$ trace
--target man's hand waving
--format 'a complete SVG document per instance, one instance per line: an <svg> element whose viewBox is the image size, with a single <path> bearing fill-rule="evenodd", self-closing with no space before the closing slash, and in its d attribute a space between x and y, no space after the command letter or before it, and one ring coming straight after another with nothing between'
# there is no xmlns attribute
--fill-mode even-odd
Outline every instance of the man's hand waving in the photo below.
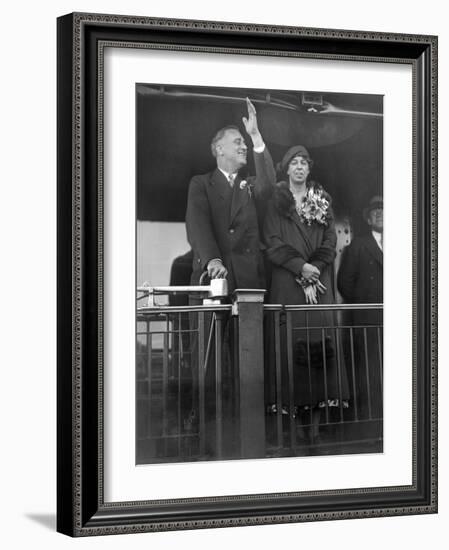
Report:
<svg viewBox="0 0 449 550"><path fill-rule="evenodd" d="M252 140L254 148L261 148L264 144L261 134L258 127L256 110L254 106L250 100L246 97L246 101L248 112L248 118L244 117L242 119L246 132L248 133Z"/></svg>

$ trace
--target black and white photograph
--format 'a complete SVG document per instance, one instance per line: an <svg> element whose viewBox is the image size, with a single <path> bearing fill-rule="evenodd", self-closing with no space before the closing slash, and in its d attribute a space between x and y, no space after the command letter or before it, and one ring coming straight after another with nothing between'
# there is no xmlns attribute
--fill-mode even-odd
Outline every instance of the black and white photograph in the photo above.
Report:
<svg viewBox="0 0 449 550"><path fill-rule="evenodd" d="M268 536L277 523L302 523L288 539L334 546L337 540L371 545L384 516L403 531L438 511L437 476L437 36L381 26L377 32L334 27L322 11L314 20L321 26L295 27L289 10L282 25L268 18L260 23L222 21L74 12L58 18L57 227L57 531L73 537L139 534L180 530L181 544L188 547L188 530L263 526ZM262 537L269 548L283 543L284 536L273 531L271 538ZM346 519L363 519L357 531L348 536Z"/></svg>
<svg viewBox="0 0 449 550"><path fill-rule="evenodd" d="M141 82L136 84L136 369L135 388L136 423L135 446L136 464L144 464L377 453L383 453L383 134L384 112L382 95L308 90L290 90L210 87Z"/></svg>

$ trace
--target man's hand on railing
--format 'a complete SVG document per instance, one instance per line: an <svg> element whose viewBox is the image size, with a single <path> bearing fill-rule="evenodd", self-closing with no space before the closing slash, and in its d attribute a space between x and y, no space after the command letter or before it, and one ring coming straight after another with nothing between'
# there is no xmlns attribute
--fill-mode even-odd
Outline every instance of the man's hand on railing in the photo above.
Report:
<svg viewBox="0 0 449 550"><path fill-rule="evenodd" d="M208 275L210 279L221 278L226 278L228 272L226 268L220 259L215 259L208 262L207 269Z"/></svg>

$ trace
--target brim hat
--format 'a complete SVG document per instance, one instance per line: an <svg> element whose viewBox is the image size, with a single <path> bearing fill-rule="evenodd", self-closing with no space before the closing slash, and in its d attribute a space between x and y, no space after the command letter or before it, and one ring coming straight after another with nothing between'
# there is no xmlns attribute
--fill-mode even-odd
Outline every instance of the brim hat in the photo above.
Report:
<svg viewBox="0 0 449 550"><path fill-rule="evenodd" d="M307 160L310 170L313 165L313 161L310 156L306 148L302 145L297 145L290 148L285 154L281 161L278 163L277 168L279 172L286 172L289 165L293 158L298 156L302 157Z"/></svg>
<svg viewBox="0 0 449 550"><path fill-rule="evenodd" d="M366 220L370 212L374 209L378 208L382 208L383 210L383 198L380 196L376 196L372 197L368 205L368 206L363 209L363 218Z"/></svg>

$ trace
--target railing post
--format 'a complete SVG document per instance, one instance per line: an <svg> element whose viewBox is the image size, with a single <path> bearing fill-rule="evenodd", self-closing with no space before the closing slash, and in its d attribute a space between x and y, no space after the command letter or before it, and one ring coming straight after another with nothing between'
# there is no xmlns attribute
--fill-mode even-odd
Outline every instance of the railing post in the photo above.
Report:
<svg viewBox="0 0 449 550"><path fill-rule="evenodd" d="M239 372L239 397L241 454L242 458L265 457L265 416L264 393L264 356L263 333L263 308L264 290L258 290L236 289L233 296L233 311L238 317L238 350Z"/></svg>

